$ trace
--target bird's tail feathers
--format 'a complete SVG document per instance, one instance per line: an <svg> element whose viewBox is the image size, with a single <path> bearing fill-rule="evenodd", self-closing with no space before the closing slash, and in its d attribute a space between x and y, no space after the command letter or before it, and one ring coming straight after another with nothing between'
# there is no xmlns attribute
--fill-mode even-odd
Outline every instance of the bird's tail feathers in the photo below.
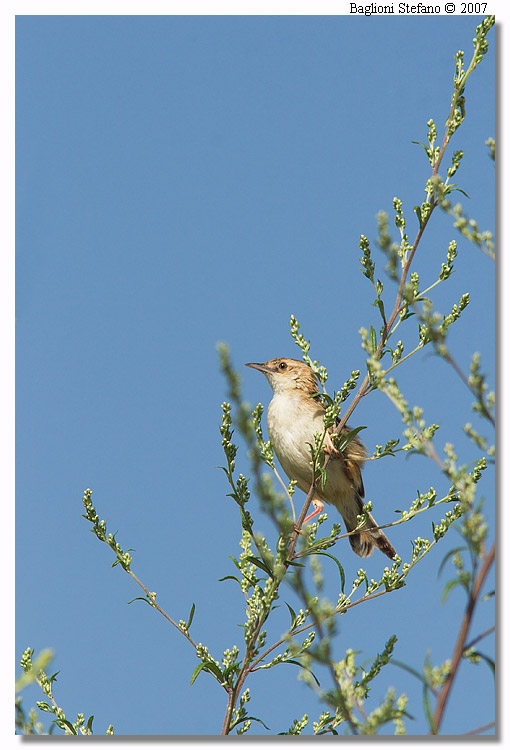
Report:
<svg viewBox="0 0 510 750"><path fill-rule="evenodd" d="M382 530L377 528L377 524L372 516L369 514L367 523L361 532L349 535L349 541L354 552L361 557L367 557L371 555L375 546L389 558L393 559L397 553L389 540ZM348 531L353 531L357 525L350 526L344 517Z"/></svg>

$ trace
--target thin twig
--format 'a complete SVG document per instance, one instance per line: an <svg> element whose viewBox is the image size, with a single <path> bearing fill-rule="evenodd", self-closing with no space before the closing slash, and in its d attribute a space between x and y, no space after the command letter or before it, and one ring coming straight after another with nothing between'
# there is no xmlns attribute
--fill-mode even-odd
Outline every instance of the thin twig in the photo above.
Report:
<svg viewBox="0 0 510 750"><path fill-rule="evenodd" d="M439 694L434 714L434 731L430 730L429 734L438 734L452 686L465 650L465 643L473 615L476 604L487 575L495 559L495 544L493 544L491 550L483 559L481 568L474 582L456 642L449 672Z"/></svg>
<svg viewBox="0 0 510 750"><path fill-rule="evenodd" d="M167 621L171 623L181 634L185 636L192 646L196 649L196 645L195 643L187 631L183 630L159 605L156 601L155 595L147 589L143 583L138 578L131 569L127 569L128 574L135 580L145 593L149 601L150 605L163 615Z"/></svg>
<svg viewBox="0 0 510 750"><path fill-rule="evenodd" d="M425 507L418 508L412 511L407 511L407 515L393 522L378 525L371 527L371 530L380 530L389 528L406 523L419 514L435 508L439 505L447 502L450 503L459 499L453 498L447 495L445 497L435 501L432 505L428 505ZM316 549L320 550L325 542L320 541L300 551L294 555L294 559L300 558L312 552ZM347 538L360 532L363 528L363 525L349 532L328 538L328 542L335 542L342 539ZM444 466L438 457L440 467L444 470Z"/></svg>
<svg viewBox="0 0 510 750"><path fill-rule="evenodd" d="M465 645L464 650L465 651L472 648L474 645L486 637L494 632L495 632L495 626L493 626L487 630Z"/></svg>
<svg viewBox="0 0 510 750"><path fill-rule="evenodd" d="M468 378L457 363L453 358L445 346L445 350L442 355L446 361L450 364L470 391L476 398L484 415L491 423L495 428L495 420L493 415L489 411L484 403L482 394L477 394L476 392L470 384Z"/></svg>
<svg viewBox="0 0 510 750"><path fill-rule="evenodd" d="M287 486L279 474L276 468L272 466L273 471L279 481L284 489L286 494L288 498L292 509L293 519L294 523L296 523L296 518L294 504L291 495Z"/></svg>
<svg viewBox="0 0 510 750"><path fill-rule="evenodd" d="M487 724L470 731L464 733L465 736L470 735L480 734L481 733L495 727L495 722L492 722Z"/></svg>

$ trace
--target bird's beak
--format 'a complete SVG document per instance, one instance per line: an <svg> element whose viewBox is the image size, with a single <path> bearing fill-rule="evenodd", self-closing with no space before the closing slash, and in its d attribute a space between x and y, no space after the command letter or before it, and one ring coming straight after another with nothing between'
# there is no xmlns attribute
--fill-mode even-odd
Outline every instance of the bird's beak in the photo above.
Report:
<svg viewBox="0 0 510 750"><path fill-rule="evenodd" d="M245 366L258 370L264 373L271 372L271 370L267 365L258 363L246 363Z"/></svg>

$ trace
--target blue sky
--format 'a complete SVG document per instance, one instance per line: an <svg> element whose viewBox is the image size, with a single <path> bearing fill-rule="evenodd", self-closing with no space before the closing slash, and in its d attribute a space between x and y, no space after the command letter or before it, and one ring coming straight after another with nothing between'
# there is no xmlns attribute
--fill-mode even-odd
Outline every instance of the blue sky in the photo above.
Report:
<svg viewBox="0 0 510 750"><path fill-rule="evenodd" d="M228 342L235 365L300 354L289 334L288 318L294 313L312 344L311 355L328 367L330 390L338 388L354 368L364 369L358 329L377 322L371 286L359 270L359 235L369 236L390 303L395 292L375 247L377 211L391 212L393 196L403 199L410 235L416 230L411 208L422 200L429 166L421 146L431 116L440 130L449 110L455 51L464 49L469 60L477 16L421 18L321 16L23 16L16 23L16 114L17 560L16 659L25 647L55 649L56 697L68 715L93 714L98 735L112 722L117 734L219 734L225 706L223 691L205 674L188 686L197 658L182 638L142 602L126 603L141 593L91 534L82 516L82 490L92 487L94 504L124 548L134 547L133 570L175 619L186 618L193 601L197 606L192 633L219 659L225 648L242 644L243 600L232 582L217 579L234 572L229 556L239 552L240 520L219 466L223 461L218 429L226 387L217 364L216 342ZM447 575L436 575L443 554L459 540L453 529L402 590L355 609L339 623L338 656L353 647L368 665L390 635L398 635L395 657L419 670L428 651L434 665L450 657L465 603L456 589L443 606L439 600ZM492 262L456 234L448 217L436 214L416 257L415 271L432 284L452 238L459 242L459 255L451 281L435 290L434 305L444 313L467 290L472 303L452 330L451 349L464 369L473 351L480 351L485 372L494 373L494 271ZM483 229L494 229L494 168L483 142L494 133L494 31L490 32L488 57L468 81L465 120L452 146L466 152L456 180L470 197L461 201ZM465 462L477 456L460 428L476 418L470 411L471 396L451 370L426 351L396 371L407 401L424 407L427 421L441 423L436 445L454 442ZM378 522L385 523L432 484L445 493L446 482L425 458L400 456L368 464L364 484ZM322 709L291 666L253 675L251 710L277 734L306 712L315 721ZM493 678L486 666L464 666L452 695L443 728L446 735L462 733L493 720ZM363 435L369 450L402 432L399 416L381 393L361 402L350 424L368 426ZM426 734L419 682L390 665L373 685L374 700L380 700L390 684L410 696L408 734ZM402 556L409 557L411 538L427 536L440 511L391 530L391 540ZM270 402L270 388L260 373L243 370L243 392L250 404ZM351 581L361 564L344 540L335 548ZM477 611L472 636L493 624L491 603ZM488 475L482 488L492 535L494 480ZM273 543L274 530L252 499L257 528ZM376 579L387 562L377 553L362 565ZM339 586L333 568L325 568L331 599ZM28 708L40 695L27 689L24 701ZM275 641L283 631L283 615L273 631ZM331 509L327 525L338 519Z"/></svg>

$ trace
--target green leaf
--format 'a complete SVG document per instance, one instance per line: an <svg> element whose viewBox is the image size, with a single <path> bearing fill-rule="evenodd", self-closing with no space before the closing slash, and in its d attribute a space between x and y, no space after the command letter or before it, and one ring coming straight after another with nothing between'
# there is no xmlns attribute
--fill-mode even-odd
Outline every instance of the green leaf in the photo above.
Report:
<svg viewBox="0 0 510 750"><path fill-rule="evenodd" d="M310 398L315 399L321 399L323 404L326 406L332 406L334 402L332 397L325 393L315 392L311 394L310 393Z"/></svg>
<svg viewBox="0 0 510 750"><path fill-rule="evenodd" d="M493 675L495 679L495 662L490 658L486 655L480 652L474 652L478 657L482 659L487 663L491 670L493 674Z"/></svg>
<svg viewBox="0 0 510 750"><path fill-rule="evenodd" d="M194 670L191 678L190 685L191 687L198 676L201 671L205 668L205 664L204 663L200 663Z"/></svg>
<svg viewBox="0 0 510 750"><path fill-rule="evenodd" d="M441 596L441 603L444 603L452 589L457 585L462 585L465 590L469 593L469 589L465 582L459 578L451 580L446 584Z"/></svg>
<svg viewBox="0 0 510 750"><path fill-rule="evenodd" d="M191 608L187 624L186 623L185 629L188 630L192 623L195 611L195 604L193 603Z"/></svg>
<svg viewBox="0 0 510 750"><path fill-rule="evenodd" d="M295 612L290 605L286 602L284 602L288 608L289 611L291 616L291 627L290 629L292 630L294 623L296 619L296 614Z"/></svg>
<svg viewBox="0 0 510 750"><path fill-rule="evenodd" d="M225 669L223 676L224 681L227 681L229 677L232 672L238 673L239 671L240 665L237 661Z"/></svg>
<svg viewBox="0 0 510 750"><path fill-rule="evenodd" d="M151 601L147 598L142 596L139 596L127 602L127 604L130 604L137 600L146 601L144 602L148 603L151 607L152 605Z"/></svg>
<svg viewBox="0 0 510 750"><path fill-rule="evenodd" d="M376 299L373 304L373 305L378 307L379 311L384 322L386 322L384 307L384 304L382 300L378 299Z"/></svg>
<svg viewBox="0 0 510 750"><path fill-rule="evenodd" d="M430 706L429 693L430 686L424 681L423 688L423 700L424 708L427 718L432 734L437 734L437 727L435 723L434 717Z"/></svg>
<svg viewBox="0 0 510 750"><path fill-rule="evenodd" d="M421 145L428 154L428 149L426 145L424 143L416 141L414 141L414 140L410 142L416 145Z"/></svg>
<svg viewBox="0 0 510 750"><path fill-rule="evenodd" d="M402 669L408 672L417 678L421 682L426 686L429 687L428 683L425 679L423 675L413 668L402 662L396 659L392 658L389 663Z"/></svg>
<svg viewBox="0 0 510 750"><path fill-rule="evenodd" d="M274 578L274 574L265 562L253 556L246 556L245 559L264 571L272 578Z"/></svg>
<svg viewBox="0 0 510 750"><path fill-rule="evenodd" d="M377 349L377 337L376 332L372 325L370 327L370 340L372 352L372 354L375 354Z"/></svg>
<svg viewBox="0 0 510 750"><path fill-rule="evenodd" d="M344 592L345 582L345 574L342 566L336 557L331 554L324 551L317 551L311 554L325 556L333 560L336 564L339 570L341 582L341 589L342 593Z"/></svg>
<svg viewBox="0 0 510 750"><path fill-rule="evenodd" d="M224 681L222 672L221 671L216 663L212 661L208 661L206 662L201 662L195 669L193 673L191 678L190 685L192 685L198 676L201 671L204 670L210 673L217 678L220 683Z"/></svg>
<svg viewBox="0 0 510 750"><path fill-rule="evenodd" d="M410 312L408 307L407 307L406 311L402 316L401 314L400 320L405 320L415 315L417 313L411 312Z"/></svg>
<svg viewBox="0 0 510 750"><path fill-rule="evenodd" d="M317 678L310 668L307 667L297 660L293 659L286 659L279 662L282 664L293 664L298 666L308 672L309 672L315 681L318 687L320 687L320 684Z"/></svg>
<svg viewBox="0 0 510 750"><path fill-rule="evenodd" d="M331 537L323 537L319 539L316 539L313 543L313 548L319 550L328 548L334 546L335 542Z"/></svg>
<svg viewBox="0 0 510 750"><path fill-rule="evenodd" d="M263 725L266 730L270 731L270 728L261 720L256 717L250 716L246 716L238 719L235 723L231 725L230 729L234 729L238 724L243 723L243 724L247 721L255 721Z"/></svg>
<svg viewBox="0 0 510 750"><path fill-rule="evenodd" d="M362 430L368 428L365 426L359 426L348 432L343 434L337 438L335 446L339 452L343 452L358 433Z"/></svg>
<svg viewBox="0 0 510 750"><path fill-rule="evenodd" d="M455 185L450 185L449 188L448 193L453 192L459 192L463 194L466 198L470 199L470 197L464 190L460 188Z"/></svg>
<svg viewBox="0 0 510 750"><path fill-rule="evenodd" d="M77 735L77 732L71 723L66 719L59 719L55 722L63 729L62 725L65 725L71 731L73 735Z"/></svg>
<svg viewBox="0 0 510 750"><path fill-rule="evenodd" d="M227 575L217 580L220 582L228 580L233 580L237 581L239 585L241 585L241 581L235 576L231 575Z"/></svg>
<svg viewBox="0 0 510 750"><path fill-rule="evenodd" d="M233 556L229 555L228 557L232 560L237 568L241 571L241 567L240 564L237 559Z"/></svg>
<svg viewBox="0 0 510 750"><path fill-rule="evenodd" d="M447 561L456 554L461 551L468 550L468 546L459 546L449 551L444 557L440 564L438 571L438 579Z"/></svg>
<svg viewBox="0 0 510 750"><path fill-rule="evenodd" d="M86 725L86 729L91 732L92 732L92 724L94 717L94 715L91 715L88 720Z"/></svg>
<svg viewBox="0 0 510 750"><path fill-rule="evenodd" d="M241 507L242 528L250 533L253 525L253 521L248 511Z"/></svg>

